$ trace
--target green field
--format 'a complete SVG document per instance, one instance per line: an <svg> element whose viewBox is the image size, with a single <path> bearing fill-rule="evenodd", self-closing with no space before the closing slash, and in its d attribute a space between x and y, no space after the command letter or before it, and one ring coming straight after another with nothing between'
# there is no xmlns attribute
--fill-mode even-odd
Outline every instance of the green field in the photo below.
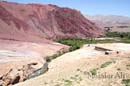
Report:
<svg viewBox="0 0 130 86"><path fill-rule="evenodd" d="M55 41L66 45L67 45L71 46L70 51L73 51L80 48L81 47L85 44L89 44L104 43L130 43L130 33L126 33L122 32L124 33L113 32L110 32L106 33L105 37L110 37L114 39L108 39L100 40L96 40L95 38L81 39L75 39L77 38L71 39L73 38L59 39Z"/></svg>

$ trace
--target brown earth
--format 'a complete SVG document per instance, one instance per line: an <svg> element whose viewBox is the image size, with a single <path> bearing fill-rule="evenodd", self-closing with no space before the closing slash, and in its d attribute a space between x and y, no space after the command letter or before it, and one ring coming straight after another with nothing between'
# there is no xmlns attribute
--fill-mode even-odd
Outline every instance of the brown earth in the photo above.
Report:
<svg viewBox="0 0 130 86"><path fill-rule="evenodd" d="M78 50L71 52L65 54L52 61L49 65L49 71L44 74L40 76L26 81L15 85L16 86L125 86L122 82L123 79L129 79L130 77L130 71L129 73L130 67L129 68L130 61L130 56L129 58L130 52L129 53L130 48L130 44L116 43L112 43L114 44L99 44L89 45L91 46L86 45L82 48ZM110 54L105 54L106 50L105 52L104 49L113 50L111 51L106 51ZM103 48L99 50L95 49L95 45L97 47ZM96 71L95 75L92 76L91 73L92 71L95 72L96 69ZM113 75L113 77L109 77L112 75ZM105 78L105 74L107 75ZM107 63L111 62L110 63L110 64ZM122 72L123 76L121 74ZM116 52L118 51L119 53ZM101 66L103 65L104 67ZM103 76L100 75L102 74ZM104 66L105 65L107 66Z"/></svg>
<svg viewBox="0 0 130 86"><path fill-rule="evenodd" d="M29 75L35 71L47 65L44 64L47 64L46 60L48 56L51 56L59 52L60 50L60 52L64 51L68 51L69 47L58 43L52 42L49 41L49 42L46 41L41 43L23 42L19 41L1 40L0 41L0 86L7 86L11 84L15 84L22 81L26 80ZM46 66L45 68L47 68ZM18 82L17 80L18 78Z"/></svg>

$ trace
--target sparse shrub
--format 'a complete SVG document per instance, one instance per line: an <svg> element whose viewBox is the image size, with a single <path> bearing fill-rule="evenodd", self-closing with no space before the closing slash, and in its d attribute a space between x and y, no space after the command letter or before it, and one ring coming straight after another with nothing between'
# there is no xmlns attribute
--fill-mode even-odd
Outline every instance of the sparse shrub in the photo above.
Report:
<svg viewBox="0 0 130 86"><path fill-rule="evenodd" d="M51 62L51 60L52 60L66 53L67 53L67 51L65 52L60 52L62 51L58 52L58 53L51 56L47 56L46 59L47 62Z"/></svg>
<svg viewBox="0 0 130 86"><path fill-rule="evenodd" d="M96 75L97 73L98 68L97 70L97 68L95 69L90 70L90 72L92 75Z"/></svg>
<svg viewBox="0 0 130 86"><path fill-rule="evenodd" d="M119 71L122 69L118 68L116 69Z"/></svg>
<svg viewBox="0 0 130 86"><path fill-rule="evenodd" d="M103 63L101 66L101 68L104 68L113 63L112 61L110 61Z"/></svg>
<svg viewBox="0 0 130 86"><path fill-rule="evenodd" d="M125 65L128 67L130 67L130 64Z"/></svg>
<svg viewBox="0 0 130 86"><path fill-rule="evenodd" d="M72 81L68 80L65 80L64 82L64 86L72 86Z"/></svg>
<svg viewBox="0 0 130 86"><path fill-rule="evenodd" d="M122 82L122 84L125 84L125 86L130 86L130 79L123 79Z"/></svg>
<svg viewBox="0 0 130 86"><path fill-rule="evenodd" d="M83 80L81 76L79 77L79 81L82 81Z"/></svg>

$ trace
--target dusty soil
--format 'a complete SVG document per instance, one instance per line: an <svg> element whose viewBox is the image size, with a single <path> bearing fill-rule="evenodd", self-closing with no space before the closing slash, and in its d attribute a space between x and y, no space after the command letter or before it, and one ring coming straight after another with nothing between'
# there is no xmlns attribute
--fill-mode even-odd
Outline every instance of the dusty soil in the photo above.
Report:
<svg viewBox="0 0 130 86"><path fill-rule="evenodd" d="M49 65L49 71L46 73L40 76L26 81L15 85L16 86L126 86L122 84L122 80L126 78L130 78L130 71L129 73L130 67L128 66L130 63L130 44L114 43L112 44L99 44L93 45L87 46L89 45L84 45L81 49L71 52L65 54L52 61ZM111 50L107 56L105 53L105 51L95 50L95 46L98 46L103 48L112 49L112 52ZM96 71L95 75L92 76L92 71L95 72L96 69ZM123 78L121 75L121 73L125 76ZM100 75L104 75L104 78L103 76L101 77ZM116 52L118 51L119 53ZM106 78L105 76L106 73ZM117 75L119 75L120 73L120 76ZM112 77L109 76L114 76ZM96 76L97 74L97 78ZM109 63L111 64L108 64Z"/></svg>
<svg viewBox="0 0 130 86"><path fill-rule="evenodd" d="M37 63L34 68L37 69L41 68L46 62L44 58L44 57L52 55L58 52L58 51L67 50L68 48L69 47L61 44L60 44L52 42L46 43L48 42L40 43L24 42L14 41L0 40L0 77L8 72L9 72L10 69L16 68L18 67L19 68L23 66L24 65L26 65L32 63Z"/></svg>

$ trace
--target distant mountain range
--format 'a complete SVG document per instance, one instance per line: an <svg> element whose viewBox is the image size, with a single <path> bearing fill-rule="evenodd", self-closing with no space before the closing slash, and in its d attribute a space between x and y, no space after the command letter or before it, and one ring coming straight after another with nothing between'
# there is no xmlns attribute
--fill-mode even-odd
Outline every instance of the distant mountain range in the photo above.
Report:
<svg viewBox="0 0 130 86"><path fill-rule="evenodd" d="M101 15L98 15L94 16L87 16L85 17L92 21L96 23L98 25L102 27L111 26L130 26L130 17L123 16L115 15L105 15L107 16Z"/></svg>

